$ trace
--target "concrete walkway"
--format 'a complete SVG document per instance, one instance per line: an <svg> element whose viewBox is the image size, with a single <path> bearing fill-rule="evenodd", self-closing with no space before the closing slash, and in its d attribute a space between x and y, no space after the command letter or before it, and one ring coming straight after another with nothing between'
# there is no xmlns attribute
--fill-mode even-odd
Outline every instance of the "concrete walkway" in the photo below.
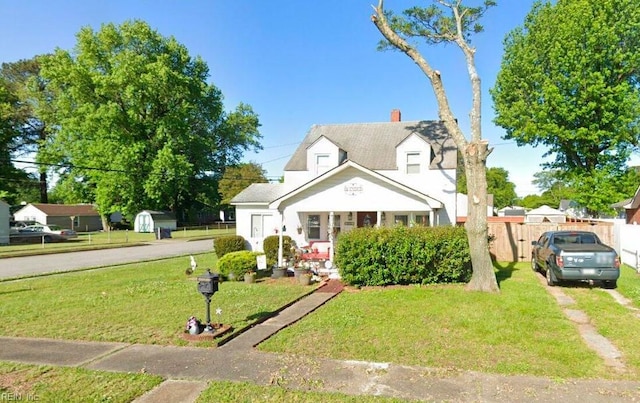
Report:
<svg viewBox="0 0 640 403"><path fill-rule="evenodd" d="M83 367L88 369L123 372L142 372L160 375L167 380L153 390L138 398L136 402L170 401L175 402L193 402L206 387L208 381L222 380L251 382L262 385L278 385L295 389L345 393L352 395L376 395L415 400L469 402L554 401L561 402L623 402L640 400L640 382L592 380L569 380L561 382L541 377L521 376L508 377L475 372L428 368L382 363L325 359L319 354L314 357L299 356L294 354L275 354L259 352L253 347L283 328L297 321L337 295L339 290L325 286L218 348L209 349L203 348L147 345L118 343L78 342L60 340L0 337L0 360L37 364Z"/></svg>

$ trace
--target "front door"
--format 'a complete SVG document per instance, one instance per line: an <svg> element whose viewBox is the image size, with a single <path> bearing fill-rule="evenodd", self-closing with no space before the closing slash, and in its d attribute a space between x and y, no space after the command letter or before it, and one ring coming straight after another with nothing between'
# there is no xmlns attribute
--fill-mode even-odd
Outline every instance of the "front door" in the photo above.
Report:
<svg viewBox="0 0 640 403"><path fill-rule="evenodd" d="M357 215L357 227L372 227L376 226L377 222L377 212L358 212Z"/></svg>

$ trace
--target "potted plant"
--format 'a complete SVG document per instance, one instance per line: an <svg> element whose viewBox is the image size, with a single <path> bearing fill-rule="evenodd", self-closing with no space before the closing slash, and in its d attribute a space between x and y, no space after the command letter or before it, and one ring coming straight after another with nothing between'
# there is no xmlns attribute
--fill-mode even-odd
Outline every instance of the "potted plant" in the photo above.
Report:
<svg viewBox="0 0 640 403"><path fill-rule="evenodd" d="M272 270L272 273L271 278L280 278L285 277L286 273L286 267L282 267L274 266Z"/></svg>
<svg viewBox="0 0 640 403"><path fill-rule="evenodd" d="M310 272L310 268L309 263L305 261L300 261L302 262L297 263L294 268L294 277L298 279L301 274L309 273Z"/></svg>
<svg viewBox="0 0 640 403"><path fill-rule="evenodd" d="M312 275L310 272L306 272L304 273L300 273L298 280L301 285L310 285L311 283Z"/></svg>

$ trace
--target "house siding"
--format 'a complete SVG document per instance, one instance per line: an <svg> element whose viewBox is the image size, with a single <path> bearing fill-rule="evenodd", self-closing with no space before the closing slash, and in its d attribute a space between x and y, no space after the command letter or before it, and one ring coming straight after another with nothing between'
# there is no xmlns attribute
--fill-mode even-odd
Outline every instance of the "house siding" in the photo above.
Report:
<svg viewBox="0 0 640 403"><path fill-rule="evenodd" d="M637 209L626 209L626 220L627 224L640 224L640 208L635 208Z"/></svg>

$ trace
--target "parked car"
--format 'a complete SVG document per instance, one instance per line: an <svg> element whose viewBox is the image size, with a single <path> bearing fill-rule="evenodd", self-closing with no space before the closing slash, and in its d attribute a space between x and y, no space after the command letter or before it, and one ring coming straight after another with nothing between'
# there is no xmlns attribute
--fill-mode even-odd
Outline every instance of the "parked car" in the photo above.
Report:
<svg viewBox="0 0 640 403"><path fill-rule="evenodd" d="M558 285L560 281L600 281L607 288L616 288L618 279L620 275L620 261L619 257L614 249L602 243L595 233L587 231L550 231L542 234L538 240L532 242L532 269L537 272L544 271L549 286Z"/></svg>
<svg viewBox="0 0 640 403"><path fill-rule="evenodd" d="M45 238L43 238L45 242L62 241L77 238L77 234L74 230L68 229L64 229L57 225L52 225L36 224L34 225L30 225L23 228L18 231L22 234L35 234Z"/></svg>
<svg viewBox="0 0 640 403"><path fill-rule="evenodd" d="M36 221L10 221L10 234L14 234L19 232L22 228L23 229L28 226L33 225L39 225L41 224Z"/></svg>

